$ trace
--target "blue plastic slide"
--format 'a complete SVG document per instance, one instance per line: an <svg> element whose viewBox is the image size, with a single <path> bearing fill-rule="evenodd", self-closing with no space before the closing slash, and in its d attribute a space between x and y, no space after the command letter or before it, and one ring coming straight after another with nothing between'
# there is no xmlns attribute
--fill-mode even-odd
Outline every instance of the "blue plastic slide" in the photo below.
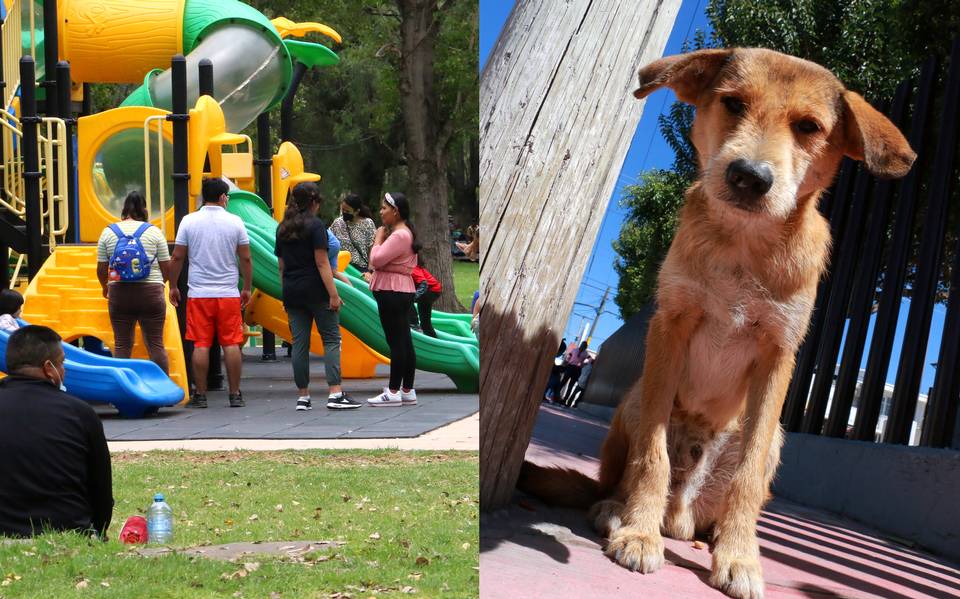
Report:
<svg viewBox="0 0 960 599"><path fill-rule="evenodd" d="M62 346L65 354L65 384L69 393L83 400L109 403L116 407L122 417L136 418L156 412L160 407L174 406L184 399L184 392L154 363L146 360L109 358L85 351L64 342ZM0 330L0 371L6 372L6 350L10 332ZM22 326L29 324L21 321Z"/></svg>

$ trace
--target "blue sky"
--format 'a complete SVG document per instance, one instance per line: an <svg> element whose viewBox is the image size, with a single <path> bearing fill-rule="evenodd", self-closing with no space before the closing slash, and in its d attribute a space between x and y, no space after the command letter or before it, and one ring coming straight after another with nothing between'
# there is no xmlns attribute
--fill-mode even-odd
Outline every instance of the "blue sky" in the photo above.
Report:
<svg viewBox="0 0 960 599"><path fill-rule="evenodd" d="M617 306L613 301L618 278L612 266L617 256L610 245L618 236L625 214L617 205L624 187L636 182L641 172L655 168L670 168L674 155L657 130L657 116L669 109L675 98L671 90L659 90L647 98L642 117L625 160L592 253L564 334L571 341L586 321L594 319L605 289L610 286L610 293L597 327L594 331L591 345L595 348L622 325ZM482 69L513 6L513 0L480 0L480 64ZM679 53L685 39L692 38L697 29L710 30L704 11L706 0L684 0L663 55Z"/></svg>

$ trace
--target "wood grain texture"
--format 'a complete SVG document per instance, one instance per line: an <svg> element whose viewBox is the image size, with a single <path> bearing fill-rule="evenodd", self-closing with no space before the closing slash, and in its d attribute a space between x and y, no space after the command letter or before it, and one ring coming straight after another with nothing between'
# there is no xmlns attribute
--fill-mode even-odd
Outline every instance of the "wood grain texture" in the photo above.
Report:
<svg viewBox="0 0 960 599"><path fill-rule="evenodd" d="M677 0L620 1L616 0L518 0L482 74L480 94L482 294L481 359L481 508L496 509L510 500L555 352L644 104L633 97L639 67L661 56L681 3Z"/></svg>

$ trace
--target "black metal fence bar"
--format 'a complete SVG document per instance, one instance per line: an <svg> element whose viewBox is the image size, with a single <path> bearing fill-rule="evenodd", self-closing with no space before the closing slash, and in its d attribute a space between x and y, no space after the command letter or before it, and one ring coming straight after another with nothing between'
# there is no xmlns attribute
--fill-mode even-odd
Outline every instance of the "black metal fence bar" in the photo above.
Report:
<svg viewBox="0 0 960 599"><path fill-rule="evenodd" d="M901 183L899 197L896 205L894 230L887 261L884 268L884 279L863 382L852 437L864 441L873 441L882 404L888 368L896 330L909 257L912 228L918 204L918 193L927 157L924 146L934 95L933 91L937 70L937 59L931 56L922 66L917 93L913 108L909 141L919 154L917 162Z"/></svg>
<svg viewBox="0 0 960 599"><path fill-rule="evenodd" d="M832 284L832 275L828 272L819 285L811 322L806 339L799 352L793 376L781 416L781 422L786 430L797 433L800 429L807 401L821 335L824 328L825 308ZM842 235L848 207L848 197L852 182L855 163L848 159L844 159L837 182L829 193L830 210L829 217L832 238L836 247Z"/></svg>
<svg viewBox="0 0 960 599"><path fill-rule="evenodd" d="M953 444L955 421L957 417L958 387L958 369L960 369L960 240L959 238L954 257L946 319L944 327L933 388L928 400L921 436L921 445L937 447L946 447ZM960 449L960 442L955 446Z"/></svg>
<svg viewBox="0 0 960 599"><path fill-rule="evenodd" d="M849 210L846 232L834 261L833 285L828 299L823 331L817 359L816 374L802 426L802 432L818 434L822 431L824 416L833 383L837 357L844 327L847 306L852 288L854 271L864 230L864 218L867 210L869 190L872 186L871 177L861 165L857 170L854 186L853 200Z"/></svg>
<svg viewBox="0 0 960 599"><path fill-rule="evenodd" d="M948 201L953 180L954 159L956 155L958 118L960 107L960 37L952 45L949 71L940 124L928 205L918 257L918 265L907 324L905 340L902 348L895 385L890 419L883 440L893 443L907 443L916 406L937 283L947 216Z"/></svg>
<svg viewBox="0 0 960 599"><path fill-rule="evenodd" d="M37 116L37 109L35 81L35 62L31 56L25 56L20 59L21 95L21 118L22 128L24 193L27 240L28 271L31 279L35 276L46 258L42 245L42 214L40 180L42 176L39 163L38 140L38 125L42 119Z"/></svg>
<svg viewBox="0 0 960 599"><path fill-rule="evenodd" d="M876 183L868 217L866 239L860 261L856 267L851 301L849 307L850 321L843 346L842 357L825 430L826 436L845 437L861 363L881 259L881 251L889 221L891 202L895 183L889 180ZM900 128L905 120L911 83L908 79L898 86L888 116Z"/></svg>

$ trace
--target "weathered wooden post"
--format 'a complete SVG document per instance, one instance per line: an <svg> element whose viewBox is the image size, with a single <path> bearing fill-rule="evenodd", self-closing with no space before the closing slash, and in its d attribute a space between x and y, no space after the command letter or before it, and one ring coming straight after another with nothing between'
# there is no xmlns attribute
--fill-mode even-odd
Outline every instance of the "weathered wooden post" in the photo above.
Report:
<svg viewBox="0 0 960 599"><path fill-rule="evenodd" d="M480 95L482 292L481 343L481 507L489 510L506 504L511 496L561 334L644 104L633 97L639 67L661 56L678 11L681 0L626 2L615 0L518 0L482 73Z"/></svg>

